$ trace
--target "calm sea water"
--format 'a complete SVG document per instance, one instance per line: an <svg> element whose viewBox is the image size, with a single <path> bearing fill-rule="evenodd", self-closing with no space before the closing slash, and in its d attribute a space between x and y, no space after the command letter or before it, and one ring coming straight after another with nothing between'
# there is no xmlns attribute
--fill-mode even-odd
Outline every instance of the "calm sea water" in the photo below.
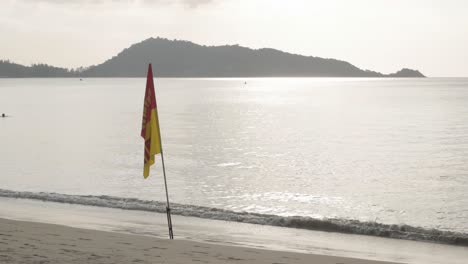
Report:
<svg viewBox="0 0 468 264"><path fill-rule="evenodd" d="M405 224L468 233L468 79L278 79L156 79L156 87L171 202L286 216L294 215L317 217L353 219L393 224ZM10 116L0 119L0 188L17 191L54 192L65 194L105 195L164 201L165 197L160 162L152 168L152 177L146 180L142 178L143 142L140 136L142 107L146 79L0 79L0 112Z"/></svg>

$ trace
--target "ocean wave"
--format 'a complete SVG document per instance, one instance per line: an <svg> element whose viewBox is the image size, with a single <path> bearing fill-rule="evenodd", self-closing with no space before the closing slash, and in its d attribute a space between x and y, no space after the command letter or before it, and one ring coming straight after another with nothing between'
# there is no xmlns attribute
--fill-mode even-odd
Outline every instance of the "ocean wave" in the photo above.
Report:
<svg viewBox="0 0 468 264"><path fill-rule="evenodd" d="M245 223L276 226L312 230L365 235L401 239L433 242L457 245L468 246L468 234L462 233L423 228L406 225L391 225L374 222L364 222L356 220L340 219L317 219L309 217L297 216L282 216L263 214L244 212L238 212L215 208L200 206L171 203L171 212L176 215L204 218L209 219L240 222ZM103 195L99 196L87 195L72 195L55 193L15 191L0 189L0 197L31 199L53 202L74 204L103 207L156 212L161 213L165 213L166 203L162 202L110 196Z"/></svg>

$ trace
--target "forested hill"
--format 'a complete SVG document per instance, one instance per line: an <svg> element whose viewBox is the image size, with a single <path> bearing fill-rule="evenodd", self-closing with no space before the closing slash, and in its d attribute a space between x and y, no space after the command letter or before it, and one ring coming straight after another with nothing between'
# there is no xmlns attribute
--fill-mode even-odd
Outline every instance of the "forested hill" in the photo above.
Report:
<svg viewBox="0 0 468 264"><path fill-rule="evenodd" d="M70 70L62 68L54 67L49 65L43 64L34 64L30 66L25 66L8 61L4 61L0 60L0 77L20 78L49 77L72 77L77 76L77 72L74 70Z"/></svg>
<svg viewBox="0 0 468 264"><path fill-rule="evenodd" d="M273 49L252 49L236 45L226 46L205 46L186 41L174 40L159 38L150 38L125 49L117 55L101 64L78 70L70 70L44 65L35 65L28 67L4 61L0 63L0 77L70 77L74 76L87 77L142 77L146 75L147 64L152 63L156 77L425 77L417 70L403 69L399 72L387 75L378 72L360 69L350 63L338 60L292 54Z"/></svg>

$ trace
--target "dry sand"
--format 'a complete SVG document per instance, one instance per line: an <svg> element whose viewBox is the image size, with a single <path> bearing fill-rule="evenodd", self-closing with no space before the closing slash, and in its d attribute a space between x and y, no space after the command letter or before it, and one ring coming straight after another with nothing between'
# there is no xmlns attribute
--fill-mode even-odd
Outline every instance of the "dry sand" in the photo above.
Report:
<svg viewBox="0 0 468 264"><path fill-rule="evenodd" d="M74 228L56 225L0 219L0 264L17 263L51 263L70 264L77 263L81 264L88 263L239 263L272 263L343 264L353 264L390 263L338 257L316 255L266 250L243 247L226 246L174 239L173 241L151 237Z"/></svg>

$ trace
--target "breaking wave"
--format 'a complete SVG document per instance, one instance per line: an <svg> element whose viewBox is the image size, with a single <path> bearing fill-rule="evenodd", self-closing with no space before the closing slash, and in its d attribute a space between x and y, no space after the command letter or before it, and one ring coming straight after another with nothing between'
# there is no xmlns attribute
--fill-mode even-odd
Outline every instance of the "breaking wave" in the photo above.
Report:
<svg viewBox="0 0 468 264"><path fill-rule="evenodd" d="M364 222L356 220L338 219L317 219L309 217L297 216L282 216L263 214L244 212L238 212L227 210L200 206L171 203L171 212L177 215L246 223L313 230L344 233L366 235L411 240L425 241L449 244L468 246L468 234L462 233L423 228L406 225L391 225L372 222ZM123 209L128 210L135 210L165 213L166 204L163 202L143 200L132 198L126 198L102 195L101 196L83 195L71 195L54 193L36 192L23 192L0 189L0 197L31 199L54 202Z"/></svg>

